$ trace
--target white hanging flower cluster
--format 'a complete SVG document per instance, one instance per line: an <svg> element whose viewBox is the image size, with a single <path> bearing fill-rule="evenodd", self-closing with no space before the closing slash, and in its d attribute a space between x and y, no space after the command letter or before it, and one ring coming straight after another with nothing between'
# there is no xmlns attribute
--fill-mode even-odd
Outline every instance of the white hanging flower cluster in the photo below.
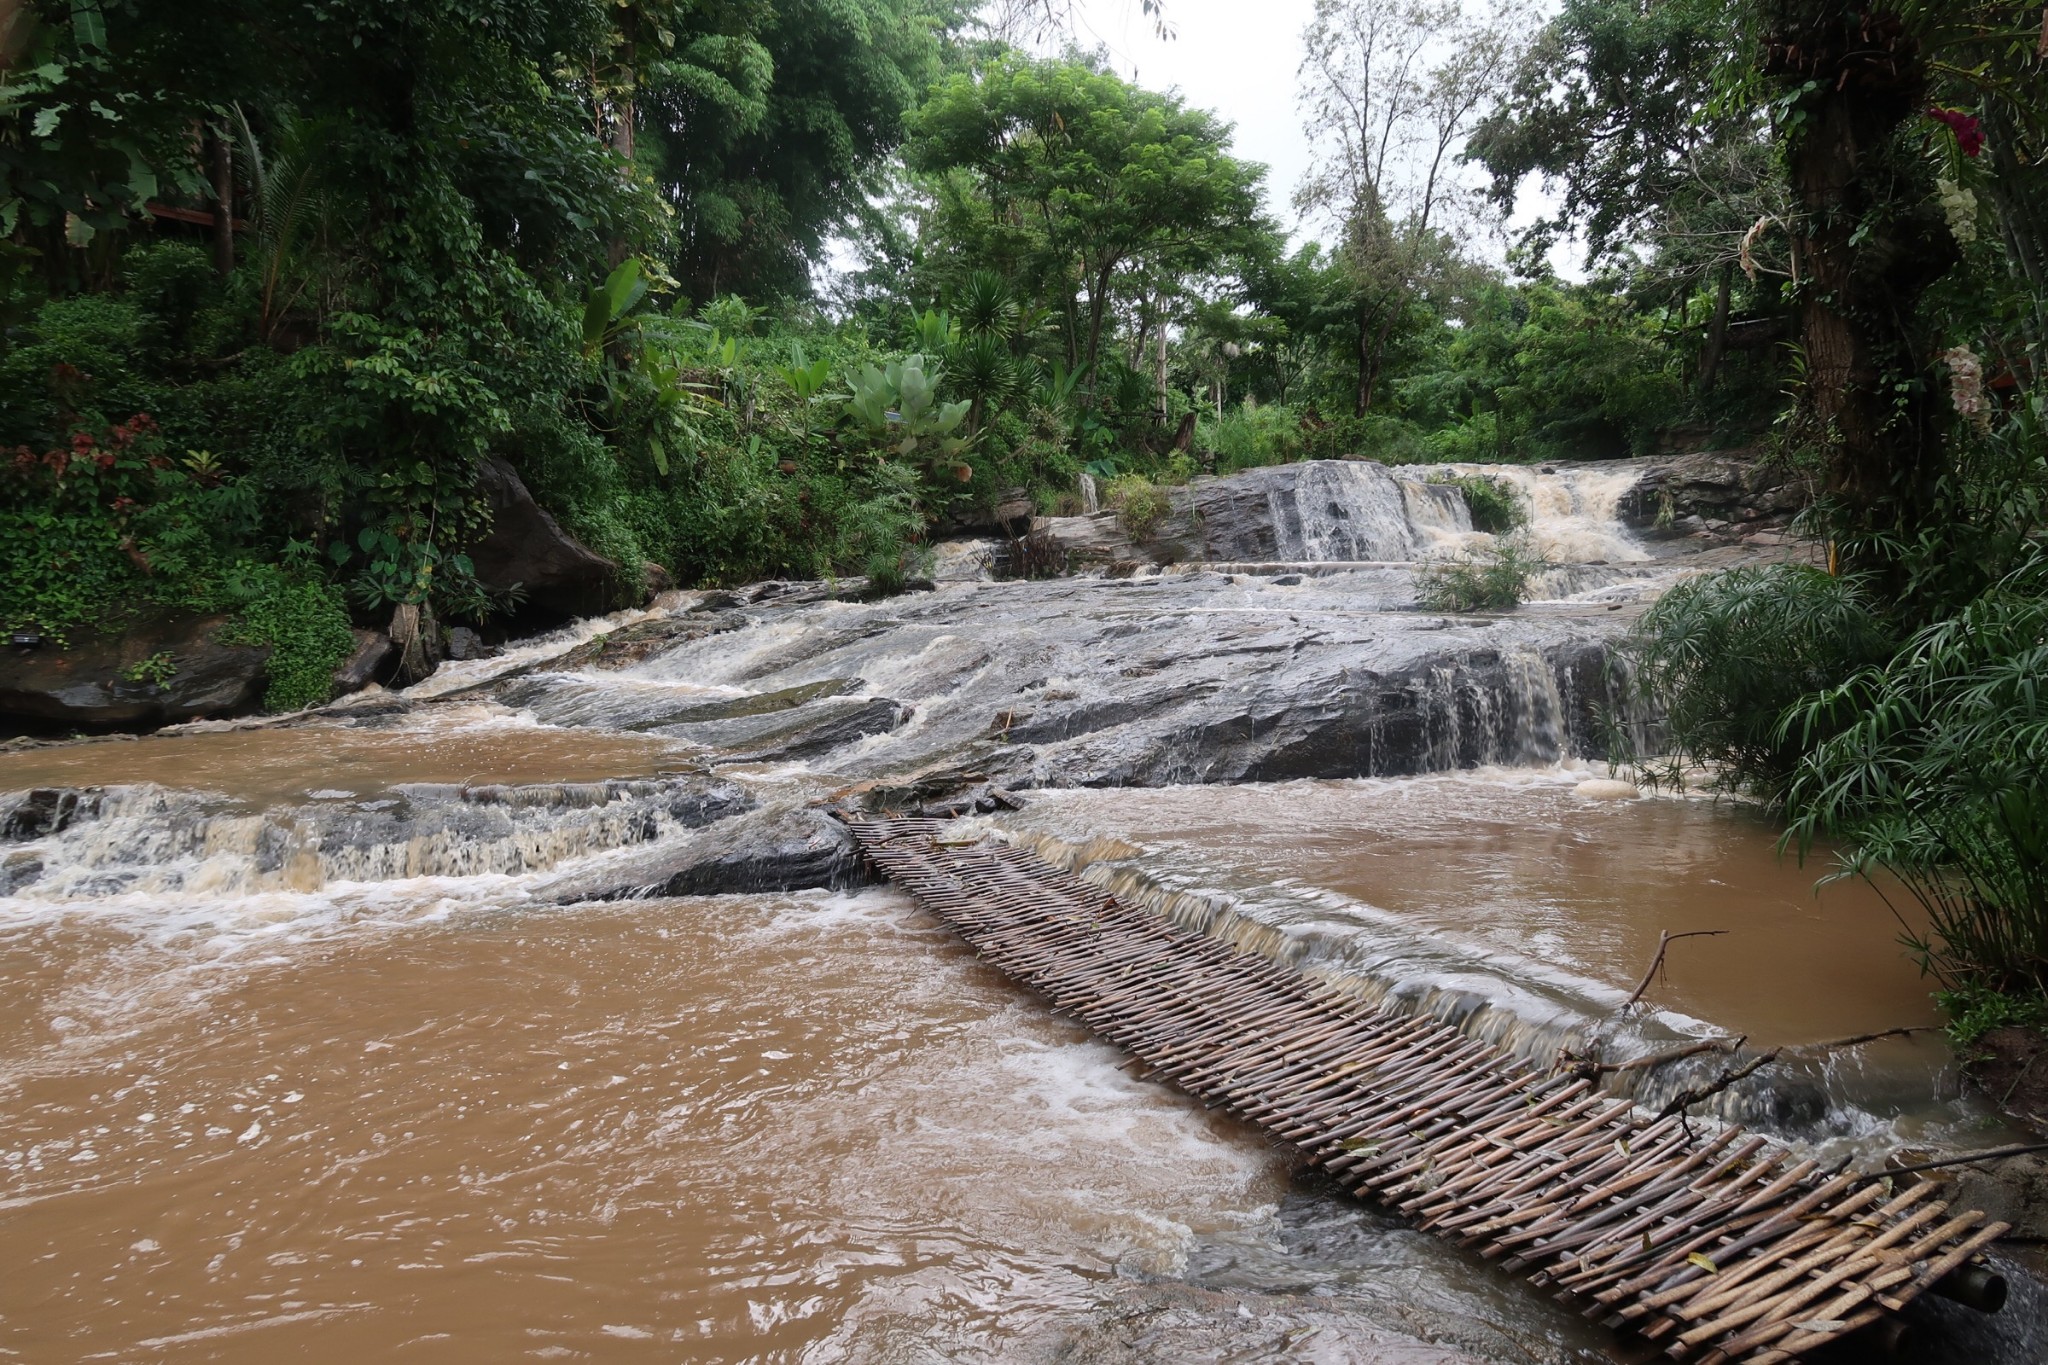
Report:
<svg viewBox="0 0 2048 1365"><path fill-rule="evenodd" d="M1952 235L1959 244L1967 245L1976 239L1978 206L1976 197L1972 191L1962 187L1955 181L1943 178L1936 181L1939 199Z"/></svg>
<svg viewBox="0 0 2048 1365"><path fill-rule="evenodd" d="M1959 345L1945 352L1943 358L1951 372L1951 397L1956 412L1980 432L1989 431L1990 416L1985 397L1981 360L1968 345Z"/></svg>

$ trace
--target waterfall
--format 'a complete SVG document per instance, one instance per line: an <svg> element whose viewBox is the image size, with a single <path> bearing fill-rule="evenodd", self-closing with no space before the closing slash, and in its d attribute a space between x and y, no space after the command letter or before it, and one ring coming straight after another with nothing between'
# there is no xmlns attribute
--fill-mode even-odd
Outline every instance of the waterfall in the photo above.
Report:
<svg viewBox="0 0 2048 1365"><path fill-rule="evenodd" d="M1385 466L1371 461L1322 461L1264 468L1200 484L1181 503L1193 522L1190 546L1202 562L1220 566L1278 564L1327 567L1406 564L1486 552L1499 537L1475 529L1464 493L1444 475L1478 476L1497 481L1515 492L1528 517L1517 537L1546 565L1532 584L1537 599L1567 600L1661 573L1651 570L1653 555L1619 520L1620 502L1644 477L1640 462L1536 467L1516 465Z"/></svg>
<svg viewBox="0 0 2048 1365"><path fill-rule="evenodd" d="M1642 479L1642 469L1634 462L1616 462L1605 464L1549 466L1457 464L1445 467L1458 474L1480 476L1506 483L1519 494L1530 515L1526 531L1535 551L1552 566L1637 563L1650 559L1649 551L1621 524L1618 513L1619 502Z"/></svg>
<svg viewBox="0 0 2048 1365"><path fill-rule="evenodd" d="M1418 558L1435 538L1430 532L1439 527L1470 532L1470 518L1457 491L1402 478L1383 465L1363 461L1316 461L1297 466L1291 486L1276 484L1270 496L1276 540L1281 558L1304 561L1406 561ZM1430 531L1418 525L1416 512Z"/></svg>
<svg viewBox="0 0 2048 1365"><path fill-rule="evenodd" d="M550 869L564 862L651 841L749 807L751 799L733 784L679 779L473 787L406 783L373 800L321 800L253 812L195 793L144 785L104 789L77 803L82 816L62 830L24 844L0 863L0 894L39 903L101 900L132 893L246 896L278 891L315 892L333 883L517 874ZM18 797L0 797L0 806L12 807Z"/></svg>

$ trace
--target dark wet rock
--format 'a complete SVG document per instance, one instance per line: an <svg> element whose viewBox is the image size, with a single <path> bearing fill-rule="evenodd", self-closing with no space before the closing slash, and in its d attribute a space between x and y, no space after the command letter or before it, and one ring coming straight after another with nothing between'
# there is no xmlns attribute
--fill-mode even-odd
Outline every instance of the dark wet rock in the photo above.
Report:
<svg viewBox="0 0 2048 1365"><path fill-rule="evenodd" d="M99 812L102 793L96 789L46 789L32 790L14 803L0 823L0 841L26 841L61 833L77 821L93 819Z"/></svg>
<svg viewBox="0 0 2048 1365"><path fill-rule="evenodd" d="M618 564L588 548L564 531L554 518L537 504L514 468L500 457L490 456L478 466L476 491L492 510L491 531L468 551L478 582L493 592L508 592L516 587L522 594L516 620L529 629L613 609L639 590L639 583L624 584Z"/></svg>
<svg viewBox="0 0 2048 1365"><path fill-rule="evenodd" d="M671 895L850 887L872 880L845 825L823 812L806 810L742 819L715 830L693 865L679 869L660 885L661 892Z"/></svg>
<svg viewBox="0 0 2048 1365"><path fill-rule="evenodd" d="M857 886L873 881L846 826L823 809L788 804L750 811L707 827L694 837L575 874L542 892L553 900L578 901L645 896L715 894Z"/></svg>
<svg viewBox="0 0 2048 1365"><path fill-rule="evenodd" d="M117 634L78 634L63 648L49 642L32 649L7 646L0 656L0 729L18 732L145 730L204 717L232 717L257 710L262 702L269 647L234 642L229 617L158 614L139 618Z"/></svg>
<svg viewBox="0 0 2048 1365"><path fill-rule="evenodd" d="M1646 461L1638 482L1622 498L1616 508L1623 522L1643 535L1675 537L1693 534L1733 538L1786 523L1811 500L1811 490L1793 472L1761 460L1756 451L1700 452Z"/></svg>
<svg viewBox="0 0 2048 1365"><path fill-rule="evenodd" d="M754 717L794 709L819 698L839 696L859 689L863 684L858 678L830 678L794 686L688 705L667 714L623 727L630 730L649 730L665 726Z"/></svg>
<svg viewBox="0 0 2048 1365"><path fill-rule="evenodd" d="M1814 1353L1810 1358L1815 1365L1862 1365L1875 1358L1916 1365L2035 1365L2048 1359L2048 1289L2025 1268L1996 1247L1987 1259L1990 1268L2006 1277L2009 1298L1998 1313L1985 1313L1935 1294L1923 1294L1910 1303L1902 1315L1903 1332L1889 1356L1874 1356L1866 1350L1859 1351L1853 1337L1833 1353Z"/></svg>
<svg viewBox="0 0 2048 1365"><path fill-rule="evenodd" d="M339 697L359 692L374 682L380 683L391 673L396 657L396 648L387 635L377 631L357 629L353 632L355 645L348 659L336 669L332 681L332 695Z"/></svg>
<svg viewBox="0 0 2048 1365"><path fill-rule="evenodd" d="M1073 570L1098 569L1129 571L1140 566L1167 562L1156 548L1135 545L1126 533L1119 516L1111 511L1077 516L1045 518L1038 528L1052 545L1057 556Z"/></svg>
<svg viewBox="0 0 2048 1365"><path fill-rule="evenodd" d="M1950 1204L1983 1211L1992 1218L2013 1225L2007 1241L2031 1244L2037 1252L2048 1252L2048 1155L2035 1153L2009 1157L1933 1173L1950 1187Z"/></svg>
<svg viewBox="0 0 2048 1365"><path fill-rule="evenodd" d="M906 724L913 709L888 698L836 698L797 710L791 723L771 727L747 737L727 736L721 745L738 761L786 760L822 757L859 739L894 731ZM677 727L666 731L684 738L693 737L695 727Z"/></svg>
<svg viewBox="0 0 2048 1365"><path fill-rule="evenodd" d="M448 630L446 638L447 659L458 662L487 657L491 652L478 632L468 627L458 626Z"/></svg>
<svg viewBox="0 0 2048 1365"><path fill-rule="evenodd" d="M0 860L0 895L10 895L40 879L45 868L41 858L29 851L15 851Z"/></svg>

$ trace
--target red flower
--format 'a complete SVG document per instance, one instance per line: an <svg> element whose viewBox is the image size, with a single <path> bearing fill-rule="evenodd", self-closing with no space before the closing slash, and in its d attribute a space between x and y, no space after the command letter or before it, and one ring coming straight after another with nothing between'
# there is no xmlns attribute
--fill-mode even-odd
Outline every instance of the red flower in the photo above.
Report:
<svg viewBox="0 0 2048 1365"><path fill-rule="evenodd" d="M1966 157L1974 158L1979 155L1986 141L1978 117L1961 110L1951 110L1935 107L1927 110L1927 115L1949 127L1956 137L1959 148Z"/></svg>
<svg viewBox="0 0 2048 1365"><path fill-rule="evenodd" d="M116 463L116 455L109 451L101 451L94 457L94 461L98 468L103 472L111 469Z"/></svg>
<svg viewBox="0 0 2048 1365"><path fill-rule="evenodd" d="M82 430L74 433L71 439L72 448L79 453L83 453L92 449L95 444L93 436L88 432Z"/></svg>
<svg viewBox="0 0 2048 1365"><path fill-rule="evenodd" d="M111 510L118 514L137 505L134 499L123 495L114 500L111 505Z"/></svg>

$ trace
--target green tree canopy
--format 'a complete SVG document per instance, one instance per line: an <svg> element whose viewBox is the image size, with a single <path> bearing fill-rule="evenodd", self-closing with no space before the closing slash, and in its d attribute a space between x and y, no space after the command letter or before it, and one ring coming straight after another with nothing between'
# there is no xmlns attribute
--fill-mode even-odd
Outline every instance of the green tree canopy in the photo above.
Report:
<svg viewBox="0 0 2048 1365"><path fill-rule="evenodd" d="M1233 256L1269 249L1274 233L1260 215L1261 167L1228 154L1228 126L1172 96L1142 90L1082 59L1041 60L1006 52L977 72L956 76L938 86L914 120L905 156L913 169L941 178L940 196L962 247L1028 278L1068 314L1069 362L1094 369L1119 290L1142 269L1185 277L1222 271Z"/></svg>

